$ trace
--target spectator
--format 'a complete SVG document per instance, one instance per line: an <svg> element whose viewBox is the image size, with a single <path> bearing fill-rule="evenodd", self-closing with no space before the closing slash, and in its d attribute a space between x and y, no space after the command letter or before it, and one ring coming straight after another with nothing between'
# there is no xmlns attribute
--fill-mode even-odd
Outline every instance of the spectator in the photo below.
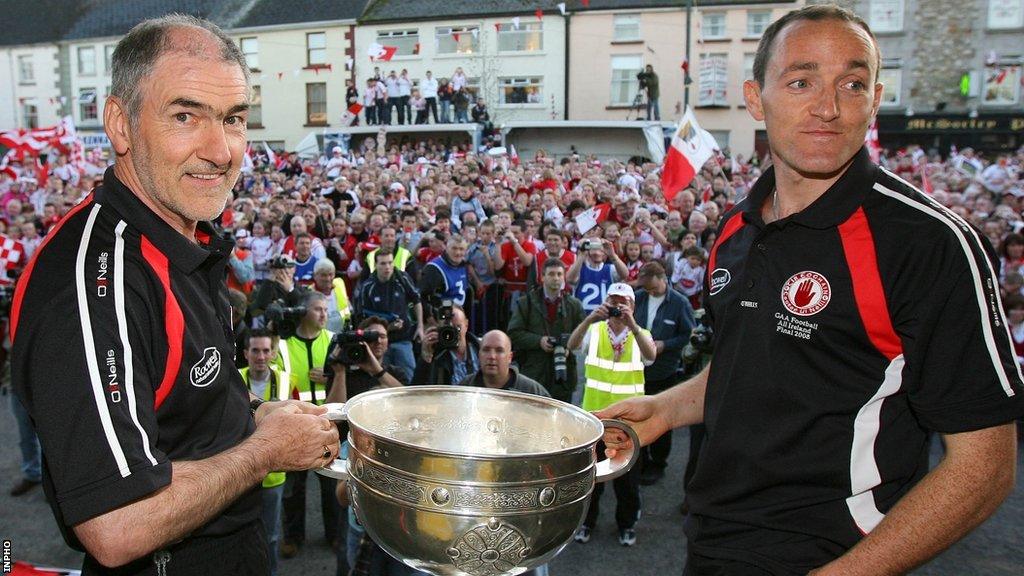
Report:
<svg viewBox="0 0 1024 576"><path fill-rule="evenodd" d="M513 222L506 231L499 255L499 259L496 263L503 282L504 299L508 301L508 307L514 307L519 298L526 292L529 266L533 265L538 248L526 237L524 230L526 224L524 220L520 219Z"/></svg>
<svg viewBox="0 0 1024 576"><path fill-rule="evenodd" d="M317 260L314 266L313 275L314 282L312 288L316 291L327 296L328 315L326 329L334 333L340 332L344 329L351 317L352 313L345 283L342 278L336 277L336 269L333 263L329 259Z"/></svg>
<svg viewBox="0 0 1024 576"><path fill-rule="evenodd" d="M455 123L468 123L468 111L471 100L471 94L463 87L453 92L452 100L455 112Z"/></svg>
<svg viewBox="0 0 1024 576"><path fill-rule="evenodd" d="M438 91L438 96L440 107L440 122L445 124L450 123L452 119L451 112L451 106L454 93L451 85L447 79L441 79Z"/></svg>
<svg viewBox="0 0 1024 576"><path fill-rule="evenodd" d="M427 102L418 90L413 90L409 103L411 110L415 111L415 124L419 125L427 123Z"/></svg>
<svg viewBox="0 0 1024 576"><path fill-rule="evenodd" d="M413 124L413 118L411 114L410 101L412 93L412 82L408 76L408 71L403 68L397 80L399 93L398 108L399 106L399 123L404 125L403 118L407 120L409 124Z"/></svg>
<svg viewBox="0 0 1024 576"><path fill-rule="evenodd" d="M521 372L542 384L552 397L567 402L571 402L577 379L576 357L572 354L566 354L567 340L574 328L583 322L584 315L582 305L575 297L565 292L565 277L566 267L563 261L557 258L549 258L542 266L541 285L531 290L513 306L508 328ZM557 369L554 354L557 347L565 357L564 373Z"/></svg>
<svg viewBox="0 0 1024 576"><path fill-rule="evenodd" d="M581 245L581 251L585 252L585 256L577 257L566 276L566 281L575 285L574 296L579 299L585 312L589 314L600 307L611 285L628 277L628 271L624 263L615 252L611 241L594 238L588 238Z"/></svg>
<svg viewBox="0 0 1024 576"><path fill-rule="evenodd" d="M294 276L296 284L303 287L312 287L314 280L313 276L315 267L319 259L312 252L312 237L306 233L301 233L296 236L295 247L296 256Z"/></svg>
<svg viewBox="0 0 1024 576"><path fill-rule="evenodd" d="M401 367L406 373L406 380L411 380L416 365L412 342L414 337L422 341L425 334L423 308L419 293L408 274L396 268L394 264L394 254L385 247L373 253L375 264L374 271L369 278L363 281L353 299L355 317L361 320L370 317L385 318L389 332L390 346L387 352L386 361Z"/></svg>
<svg viewBox="0 0 1024 576"><path fill-rule="evenodd" d="M377 125L379 118L376 104L377 104L378 91L377 80L373 78L369 78L366 82L366 88L363 93L362 102L364 109L364 115L367 125Z"/></svg>
<svg viewBox="0 0 1024 576"><path fill-rule="evenodd" d="M437 311L425 321L427 327L412 382L415 385L456 385L463 381L468 375L479 369L479 340L468 331L468 320L462 308L456 305L451 310L450 319L440 319ZM454 342L442 342L440 346L439 334L454 327L457 336Z"/></svg>
<svg viewBox="0 0 1024 576"><path fill-rule="evenodd" d="M466 251L468 246L464 238L458 235L454 235L447 239L444 253L430 260L423 269L420 281L420 290L421 298L426 302L428 307L436 307L441 299L451 300L455 305L462 306L466 304L470 282L470 273L465 258Z"/></svg>
<svg viewBox="0 0 1024 576"><path fill-rule="evenodd" d="M432 72L428 70L420 86L422 95L426 102L426 109L432 115L434 124L438 124L438 113L437 102L439 87L438 81L432 76Z"/></svg>

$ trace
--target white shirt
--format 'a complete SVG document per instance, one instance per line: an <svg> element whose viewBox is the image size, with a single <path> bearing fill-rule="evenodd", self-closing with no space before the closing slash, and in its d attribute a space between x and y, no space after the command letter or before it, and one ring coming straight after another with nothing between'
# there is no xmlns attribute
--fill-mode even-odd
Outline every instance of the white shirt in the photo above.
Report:
<svg viewBox="0 0 1024 576"><path fill-rule="evenodd" d="M430 77L421 81L420 85L421 95L425 98L436 98L438 94L438 82L436 78Z"/></svg>
<svg viewBox="0 0 1024 576"><path fill-rule="evenodd" d="M399 96L410 96L411 94L412 82L406 77L400 76L397 81L399 93Z"/></svg>
<svg viewBox="0 0 1024 576"><path fill-rule="evenodd" d="M645 326L649 331L651 329L656 315L660 307L665 301L667 294L667 293L657 297L652 294L648 294L648 299L647 316Z"/></svg>
<svg viewBox="0 0 1024 576"><path fill-rule="evenodd" d="M450 82L454 93L456 92L461 88L465 86L467 80L465 74L458 74L452 76Z"/></svg>
<svg viewBox="0 0 1024 576"><path fill-rule="evenodd" d="M386 88L386 93L389 98L396 98L400 96L400 92L399 85L397 77L393 78L389 76L384 81Z"/></svg>

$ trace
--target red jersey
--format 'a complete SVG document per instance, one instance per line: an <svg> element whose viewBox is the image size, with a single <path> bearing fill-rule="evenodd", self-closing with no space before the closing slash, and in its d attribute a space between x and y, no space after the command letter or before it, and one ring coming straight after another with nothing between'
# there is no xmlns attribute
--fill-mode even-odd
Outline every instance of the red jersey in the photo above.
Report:
<svg viewBox="0 0 1024 576"><path fill-rule="evenodd" d="M506 291L525 291L526 287L528 267L523 264L513 246L511 242L505 242L501 247L501 257L505 264L501 272L501 277L506 280ZM528 253L536 256L537 252L537 248L532 241L527 240L522 244L522 248Z"/></svg>

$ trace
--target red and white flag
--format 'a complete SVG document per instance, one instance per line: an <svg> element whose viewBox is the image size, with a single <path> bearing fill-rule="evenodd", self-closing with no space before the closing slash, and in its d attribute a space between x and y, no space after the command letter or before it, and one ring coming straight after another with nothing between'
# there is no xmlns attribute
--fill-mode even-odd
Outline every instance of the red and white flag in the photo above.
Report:
<svg viewBox="0 0 1024 576"><path fill-rule="evenodd" d="M254 172L254 164L252 156L251 144L247 144L245 152L243 156L243 164L242 162L241 172L248 174Z"/></svg>
<svg viewBox="0 0 1024 576"><path fill-rule="evenodd" d="M878 134L878 121L876 117L873 121L871 126L867 132L865 138L865 143L868 149L871 161L877 164L880 162L881 150Z"/></svg>
<svg viewBox="0 0 1024 576"><path fill-rule="evenodd" d="M279 168L278 167L278 159L276 154L270 146L264 141L263 146L267 154L269 165L275 169Z"/></svg>
<svg viewBox="0 0 1024 576"><path fill-rule="evenodd" d="M510 144L509 149L509 157L513 165L518 167L520 163L520 159L515 147L515 146Z"/></svg>
<svg viewBox="0 0 1024 576"><path fill-rule="evenodd" d="M611 206L608 204L599 204L577 215L574 219L578 230L580 234L584 234L607 219L611 211Z"/></svg>
<svg viewBox="0 0 1024 576"><path fill-rule="evenodd" d="M364 108L362 104L358 103L352 103L342 115L341 122L343 126L352 126L358 119L358 115Z"/></svg>
<svg viewBox="0 0 1024 576"><path fill-rule="evenodd" d="M20 241L10 238L6 235L0 234L0 270L4 271L16 268L21 264L25 253L24 247Z"/></svg>
<svg viewBox="0 0 1024 576"><path fill-rule="evenodd" d="M714 154L717 144L709 133L701 128L692 110L688 107L667 151L661 177L661 183L666 201L670 203L679 191L687 187L693 180L697 173Z"/></svg>
<svg viewBox="0 0 1024 576"><path fill-rule="evenodd" d="M367 53L372 61L390 61L396 53L398 48L393 46L384 46L375 42L370 45Z"/></svg>

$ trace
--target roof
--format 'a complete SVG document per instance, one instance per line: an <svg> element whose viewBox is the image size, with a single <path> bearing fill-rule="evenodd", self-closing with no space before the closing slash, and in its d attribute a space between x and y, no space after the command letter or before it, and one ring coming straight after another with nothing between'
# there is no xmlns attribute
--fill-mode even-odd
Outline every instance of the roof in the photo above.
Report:
<svg viewBox="0 0 1024 576"><path fill-rule="evenodd" d="M67 32L54 40L75 40L119 36L123 36L135 25L143 20L177 12L210 19L221 25L219 21L211 16L227 13L231 5L245 4L245 0L177 0L170 2L159 0L90 0L88 8Z"/></svg>
<svg viewBox="0 0 1024 576"><path fill-rule="evenodd" d="M0 35L0 46L14 46L50 42L54 42L61 37L64 32L70 28L84 10L86 2L67 0L48 0L18 1L6 0L0 3L0 11L3 15L4 27L4 34Z"/></svg>
<svg viewBox="0 0 1024 576"><path fill-rule="evenodd" d="M480 16L530 16L539 8L546 14L560 15L556 0L476 0L464 2L454 2L450 0L371 0L369 5L359 19L359 23L390 22L420 20L439 20L449 18ZM685 0L591 0L588 7L583 7L581 0L566 0L566 8L569 13L588 11L648 9L685 6ZM766 4L793 4L795 0L701 0L693 2L699 7L733 5Z"/></svg>
<svg viewBox="0 0 1024 576"><path fill-rule="evenodd" d="M251 10L232 27L240 28L309 22L347 20L355 21L360 15L367 4L367 0L308 0L300 1L258 0Z"/></svg>

